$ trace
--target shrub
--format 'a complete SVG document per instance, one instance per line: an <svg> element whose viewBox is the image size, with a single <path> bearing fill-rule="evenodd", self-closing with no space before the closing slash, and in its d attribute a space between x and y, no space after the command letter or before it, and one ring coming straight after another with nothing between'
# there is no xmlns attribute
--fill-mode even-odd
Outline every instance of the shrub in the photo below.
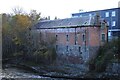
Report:
<svg viewBox="0 0 120 80"><path fill-rule="evenodd" d="M113 40L110 42L106 43L102 46L100 46L98 52L97 51L97 55L93 60L92 58L89 62L90 68L89 66L90 70L98 72L102 72L105 71L106 68L108 63L111 63L109 62L113 61L117 59L118 61L120 58L119 53L120 55L119 51L120 53L120 38L118 39Z"/></svg>

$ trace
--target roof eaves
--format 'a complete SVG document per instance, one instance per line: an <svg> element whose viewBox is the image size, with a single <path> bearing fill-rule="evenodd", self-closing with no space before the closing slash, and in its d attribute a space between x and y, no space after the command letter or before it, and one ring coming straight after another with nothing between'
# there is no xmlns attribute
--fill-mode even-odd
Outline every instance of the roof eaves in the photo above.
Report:
<svg viewBox="0 0 120 80"><path fill-rule="evenodd" d="M52 29L65 28L72 28L85 27L100 27L100 25L73 25L75 26L72 25L70 26L59 26L55 27L57 26L53 27L41 28L40 27L38 28L35 29Z"/></svg>

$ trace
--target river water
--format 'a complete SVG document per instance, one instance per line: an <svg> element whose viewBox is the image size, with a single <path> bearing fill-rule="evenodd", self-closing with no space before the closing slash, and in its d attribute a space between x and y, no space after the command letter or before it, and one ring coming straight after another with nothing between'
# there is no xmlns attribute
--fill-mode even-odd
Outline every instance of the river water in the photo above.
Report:
<svg viewBox="0 0 120 80"><path fill-rule="evenodd" d="M1 73L0 74L0 79L3 78L48 78L46 77L42 77L37 74L33 73L23 70L21 70L17 68L5 68L7 69L3 69L1 70L0 68Z"/></svg>

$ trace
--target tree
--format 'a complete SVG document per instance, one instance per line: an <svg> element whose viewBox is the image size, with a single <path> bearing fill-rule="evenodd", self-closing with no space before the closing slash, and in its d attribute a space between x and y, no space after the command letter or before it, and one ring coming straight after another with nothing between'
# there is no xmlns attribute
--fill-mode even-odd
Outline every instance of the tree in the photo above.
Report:
<svg viewBox="0 0 120 80"><path fill-rule="evenodd" d="M54 60L55 60L56 53L55 50L54 46L55 40L55 35L54 35L47 33L45 34L49 36L45 38L44 39L44 34L43 36L42 32L38 33L33 33L31 29L33 25L37 23L40 19L40 13L36 13L38 12L36 10L32 10L30 14L28 15L29 14L24 14L21 9L17 8L15 8L14 11L15 14L14 15L10 15L4 14L3 17L3 42L4 40L3 45L4 43L3 48L3 54L4 58L11 58L9 57L13 58L14 57L18 59L19 58L31 59L36 62L41 62L39 61L43 62L45 61L49 63L53 61Z"/></svg>
<svg viewBox="0 0 120 80"><path fill-rule="evenodd" d="M34 42L33 40L33 45L31 46L34 46L30 48L34 49L33 48L36 50L34 51L33 52L33 56L35 56L35 60L36 62L49 63L53 63L55 60L57 55L55 49L55 45L54 44L56 43L56 39L54 34L52 33L47 33L37 32L33 32L34 37L33 38ZM48 36L45 36L46 35Z"/></svg>
<svg viewBox="0 0 120 80"><path fill-rule="evenodd" d="M12 9L14 14L16 15L20 14L24 14L23 8L22 8L18 6Z"/></svg>
<svg viewBox="0 0 120 80"><path fill-rule="evenodd" d="M41 17L40 18L41 13L37 13L37 11L35 10L31 10L29 15L30 17L30 19L33 25L38 21L39 21Z"/></svg>
<svg viewBox="0 0 120 80"><path fill-rule="evenodd" d="M4 14L6 13L2 14L2 45L3 43L2 48L3 54L3 58L7 57L11 57L13 52L13 49L11 48L15 48L14 47L12 43L12 27L10 26L10 22L9 22L11 18L12 17L8 14Z"/></svg>
<svg viewBox="0 0 120 80"><path fill-rule="evenodd" d="M120 38L119 38L117 39L114 40L114 39L111 41L107 43L105 43L102 47L101 45L99 49L98 49L96 57L95 56L92 60L91 59L89 63L94 65L94 67L94 69L91 69L96 71L99 72L105 71L106 68L109 63L114 62L120 62L120 58L119 53L120 55L119 51L120 53ZM92 68L93 66L89 66Z"/></svg>
<svg viewBox="0 0 120 80"><path fill-rule="evenodd" d="M54 20L58 19L56 15L54 19L56 19Z"/></svg>
<svg viewBox="0 0 120 80"><path fill-rule="evenodd" d="M3 14L2 17L2 21L3 19L2 23L3 29L2 27L3 31L2 30L3 34L3 39L2 37L3 41L3 45L4 43L3 48L3 56L5 55L6 57L9 53L12 57L12 53L16 53L23 50L21 50L21 45L22 47L25 43L26 45L27 40L26 42L27 31L29 28L31 24L30 18L29 15L25 14L23 14L21 9L17 8L15 8L14 11L15 15Z"/></svg>

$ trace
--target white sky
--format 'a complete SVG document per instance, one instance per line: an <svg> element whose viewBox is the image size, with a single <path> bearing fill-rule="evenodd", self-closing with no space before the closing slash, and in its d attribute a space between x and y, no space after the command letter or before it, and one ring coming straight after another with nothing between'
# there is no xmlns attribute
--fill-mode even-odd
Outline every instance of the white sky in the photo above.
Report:
<svg viewBox="0 0 120 80"><path fill-rule="evenodd" d="M71 17L71 14L74 13L79 12L80 9L84 9L82 10L86 11L101 10L102 9L117 8L118 6L118 1L120 1L120 0L0 0L0 13L12 13L12 9L15 7L19 7L23 8L24 11L28 13L30 12L30 10L34 9L38 11L36 12L41 12L41 16L50 16L52 20L56 15L59 18L64 18Z"/></svg>

